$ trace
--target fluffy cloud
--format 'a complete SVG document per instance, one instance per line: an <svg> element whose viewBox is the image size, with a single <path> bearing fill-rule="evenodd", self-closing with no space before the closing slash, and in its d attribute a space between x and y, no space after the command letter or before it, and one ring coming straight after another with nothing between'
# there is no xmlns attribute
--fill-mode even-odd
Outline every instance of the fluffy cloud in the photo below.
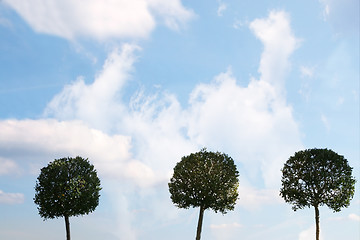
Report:
<svg viewBox="0 0 360 240"><path fill-rule="evenodd" d="M124 44L121 49L115 49L108 57L102 69L92 84L86 85L83 79L79 78L73 83L64 87L63 91L56 95L48 105L45 111L45 116L52 116L58 119L66 120L73 119L79 119L83 120L88 124L93 127L109 132L115 123L125 110L123 104L118 101L121 96L121 91L125 84L129 79L132 69L133 64L136 58L134 52L140 49L137 45Z"/></svg>
<svg viewBox="0 0 360 240"><path fill-rule="evenodd" d="M135 52L138 48L137 46L125 44L121 49L113 51L108 58L102 70L95 79L93 83L88 85L81 79L70 85L64 87L63 91L56 95L48 105L45 111L45 115L66 121L71 120L81 120L93 128L98 129L106 133L111 133L115 132L130 137L131 139L132 154L134 158L152 167L153 170L157 171L156 175L168 179L175 162L179 160L183 154L197 149L194 145L183 133L183 129L186 125L182 108L176 98L170 94L160 93L157 95L146 96L142 91L136 92L133 96L128 104L120 100L125 82L128 81L132 69L132 65L136 59ZM129 164L129 171L136 175L136 170L140 162ZM140 173L139 176L151 176L150 170L147 174ZM143 182L150 182L146 180Z"/></svg>
<svg viewBox="0 0 360 240"><path fill-rule="evenodd" d="M116 49L110 54L101 71L95 78L93 83L87 85L81 78L72 84L66 86L48 105L45 111L46 116L54 119L16 121L12 120L0 122L3 135L0 139L0 147L11 145L12 149L20 148L22 152L42 152L60 154L77 154L92 157L101 170L110 175L118 171L119 175L132 179L141 185L157 182L156 178L165 180L170 176L173 166L183 155L205 146L212 150L225 151L244 167L242 174L252 182L261 177L267 187L278 187L280 176L280 169L284 161L301 146L297 125L292 116L292 108L286 104L286 98L276 89L283 88L284 77L289 65L288 58L295 48L296 40L291 32L288 16L283 12L271 12L267 19L257 19L251 23L250 27L263 43L265 47L261 60L259 70L261 74L260 79L252 79L246 87L239 86L229 70L216 76L211 83L197 85L192 92L187 109L182 108L174 95L160 92L154 95L147 96L141 91L134 95L129 104L122 101L121 94L130 76L136 56L137 46L126 44L120 49Z"/></svg>
<svg viewBox="0 0 360 240"><path fill-rule="evenodd" d="M250 28L262 42L264 47L259 66L260 79L252 79L246 88L238 85L230 70L217 76L211 84L201 84L193 90L190 100L191 107L189 111L189 136L201 145L216 149L222 149L244 165L247 176L254 180L259 177L259 171L267 187L277 187L280 180L280 170L285 160L294 152L301 147L301 143L297 124L293 119L291 107L287 105L286 100L283 94L285 77L290 66L289 57L295 49L298 42L291 30L289 17L284 11L272 11L266 19L257 19L250 23Z"/></svg>
<svg viewBox="0 0 360 240"><path fill-rule="evenodd" d="M252 79L247 87L242 87L238 85L230 70L217 76L212 83L198 85L191 94L189 108L183 109L174 95L166 93L160 93L148 96L141 91L134 95L129 104L119 101L124 84L129 78L137 47L132 45L124 45L121 50L115 50L109 57L105 64L103 69L92 84L86 85L82 79L68 86L50 102L45 112L48 116L63 120L81 120L91 127L106 132L114 132L131 137L134 148L133 157L151 167L164 177L169 175L174 164L184 154L204 146L229 153L236 161L243 164L249 177L254 179L258 177L260 172L267 186L276 186L280 176L280 169L285 159L300 146L298 131L296 124L292 117L292 108L287 106L285 100L268 81Z"/></svg>
<svg viewBox="0 0 360 240"><path fill-rule="evenodd" d="M231 72L226 72L215 78L215 82L211 84L204 84L199 86L193 91L190 102L192 106L189 112L189 136L201 145L206 146L212 149L221 149L231 155L236 161L240 162L244 165L246 174L254 180L258 177L257 171L261 171L263 179L267 186L276 186L280 176L280 170L284 161L294 151L300 146L299 136L296 123L292 117L292 111L290 107L286 105L283 98L276 94L274 87L267 82L262 80L252 80L247 87L242 87L236 84L236 80L232 77Z"/></svg>
<svg viewBox="0 0 360 240"><path fill-rule="evenodd" d="M271 12L268 18L255 20L249 26L264 45L265 49L262 55L259 69L260 79L251 79L247 86L239 86L230 69L214 77L211 82L197 85L191 93L188 107L184 108L173 94L161 91L150 96L141 91L136 92L129 102L123 101L122 94L131 75L139 46L126 44L110 53L102 69L91 84L86 84L82 78L67 86L53 98L44 112L46 118L37 120L0 120L0 157L16 161L20 167L29 166L26 170L39 169L50 160L60 157L78 155L91 158L104 181L104 190L112 202L119 217L117 223L130 239L137 239L133 223L140 227L139 219L143 216L131 214L131 205L143 205L145 201L151 219L164 223L176 215L169 200L166 185L175 164L183 156L207 146L210 150L226 152L233 157L239 168L241 177L250 184L240 187L241 195L239 206L253 210L264 204L279 202L275 189L280 185L280 169L287 158L301 147L301 142L297 124L292 115L292 108L287 103L283 93L285 77L290 65L289 58L297 42L291 31L288 16L283 12ZM261 190L251 187L258 182L266 188ZM120 216L131 216L125 224Z"/></svg>
<svg viewBox="0 0 360 240"><path fill-rule="evenodd" d="M52 119L45 119L43 120L6 120L0 122L0 128L2 131L0 138L0 150L3 155L14 160L3 160L1 164L8 167L3 169L12 169L19 165L27 171L37 174L41 167L51 160L67 156L76 156L78 155L89 158L98 170L100 175L117 179L128 179L136 184L141 186L145 185L152 184L155 179L154 174L150 168L144 164L132 158L130 151L131 141L130 137L119 135L114 135L110 136L98 130L90 128L80 121L59 121ZM19 162L19 164L15 164L13 161Z"/></svg>
<svg viewBox="0 0 360 240"><path fill-rule="evenodd" d="M98 0L91 0L86 2L70 0L33 0L29 1L13 0L5 0L5 2L19 13L30 25L35 31L54 35L73 40L78 37L89 37L101 40L112 38L142 38L147 37L156 25L155 16L159 16L164 19L166 25L172 28L178 28L192 18L194 14L183 6L179 0L134 0L130 1L122 0L110 0L106 1Z"/></svg>
<svg viewBox="0 0 360 240"><path fill-rule="evenodd" d="M24 201L24 195L21 193L7 193L0 190L0 204L22 204Z"/></svg>

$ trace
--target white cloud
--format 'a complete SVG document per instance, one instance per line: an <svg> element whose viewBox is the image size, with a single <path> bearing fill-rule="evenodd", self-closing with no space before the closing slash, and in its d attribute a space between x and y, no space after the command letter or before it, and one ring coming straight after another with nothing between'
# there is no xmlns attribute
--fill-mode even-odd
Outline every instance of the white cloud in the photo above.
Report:
<svg viewBox="0 0 360 240"><path fill-rule="evenodd" d="M24 201L24 194L20 193L7 193L0 190L0 204L22 204Z"/></svg>
<svg viewBox="0 0 360 240"><path fill-rule="evenodd" d="M314 67L300 66L299 71L300 69L301 76L302 78L301 83L301 87L298 92L299 92L300 95L304 97L306 101L309 101L311 94L312 90L310 84L311 86L311 79L313 78L314 74Z"/></svg>
<svg viewBox="0 0 360 240"><path fill-rule="evenodd" d="M268 18L264 19L257 19L250 23L250 29L253 31L257 38L261 40L264 45L264 50L261 57L260 65L258 70L262 77L262 80L267 81L277 88L284 87L284 77L289 70L290 66L290 63L288 59L290 55L296 48L299 44L299 40L293 35L290 24L289 16L286 12L280 11L271 11Z"/></svg>
<svg viewBox="0 0 360 240"><path fill-rule="evenodd" d="M20 169L17 163L9 159L3 158L0 155L0 176L3 175L9 175L18 174L20 171Z"/></svg>
<svg viewBox="0 0 360 240"><path fill-rule="evenodd" d="M359 9L360 5L358 0L345 0L341 1L335 0L319 0L319 1L323 7L322 15L324 20L330 23L336 32L336 34L340 33L353 34L358 32L359 26Z"/></svg>
<svg viewBox="0 0 360 240"><path fill-rule="evenodd" d="M86 85L83 80L79 80L73 84L65 87L62 92L55 96L51 102L49 103L45 112L47 116L51 116L64 120L80 119L92 127L100 130L106 133L115 132L131 137L133 146L137 149L133 152L133 157L138 160L137 165L142 162L149 166L151 165L153 170L160 171L155 174L163 178L167 181L174 164L181 159L182 154L197 150L191 142L184 136L183 129L185 126L183 111L177 99L172 94L163 94L147 96L141 91L136 94L134 94L128 105L120 100L125 82L129 80L129 76L132 69L132 65L136 59L134 51L139 48L135 46L125 44L120 51L116 50L110 54L101 72L90 85ZM151 172L144 169L144 174L142 173L138 176L151 176ZM134 169L135 163L129 166L129 170ZM146 180L143 182L150 182Z"/></svg>
<svg viewBox="0 0 360 240"><path fill-rule="evenodd" d="M52 119L45 119L43 120L6 120L0 122L0 128L2 131L0 138L0 149L2 153L8 152L8 157L16 160L29 171L35 174L38 174L39 169L48 162L60 157L72 156L74 157L78 155L89 159L95 166L98 170L100 176L115 179L128 179L137 185L142 186L152 185L157 178L149 167L142 163L132 158L130 151L131 145L131 138L126 136L118 135L114 135L110 136L98 130L90 128L80 121L59 121Z"/></svg>
<svg viewBox="0 0 360 240"><path fill-rule="evenodd" d="M254 179L258 178L259 171L267 187L277 187L280 180L280 169L287 158L301 147L300 135L296 123L293 118L291 107L286 104L286 100L283 96L285 77L290 65L289 57L296 47L298 40L293 36L288 15L282 11L271 11L268 18L252 20L249 27L262 42L265 47L261 57L259 71L261 75L259 80L252 79L247 87L238 86L230 70L217 76L211 84L200 84L192 92L190 100L189 123L188 131L189 137L201 145L214 149L220 149L227 152L244 166L247 176Z"/></svg>
<svg viewBox="0 0 360 240"><path fill-rule="evenodd" d="M124 106L118 102L123 85L129 80L129 76L133 68L133 64L136 58L133 52L140 49L137 45L124 44L121 49L115 49L108 57L101 72L97 75L93 83L89 85L85 84L84 80L80 78L75 82L64 87L63 91L56 95L48 105L45 111L45 116L52 116L62 120L73 119L81 119L91 126L109 132L118 120L117 117L121 115L124 110Z"/></svg>
<svg viewBox="0 0 360 240"><path fill-rule="evenodd" d="M253 210L258 210L262 207L264 206L283 203L283 201L279 195L279 190L277 189L256 189L250 186L245 186L243 182L239 187L239 195L240 199L239 199L237 204L242 207L246 209Z"/></svg>
<svg viewBox="0 0 360 240"><path fill-rule="evenodd" d="M155 15L158 15L169 28L175 30L179 30L180 28L185 26L187 22L194 18L195 14L192 10L188 9L187 9L181 4L181 0L148 0L149 6L155 13Z"/></svg>
<svg viewBox="0 0 360 240"><path fill-rule="evenodd" d="M296 123L292 117L292 109L286 105L284 100L281 96L277 95L272 85L265 81L253 79L246 88L238 85L232 75L229 71L216 77L214 82L210 84L204 84L197 86L191 95L190 103L191 107L189 114L189 137L202 146L206 146L214 150L218 149L228 153L237 161L242 163L248 176L257 179L256 171L261 171L263 179L268 187L272 186L275 187L280 178L280 170L284 162L300 145L299 135Z"/></svg>
<svg viewBox="0 0 360 240"><path fill-rule="evenodd" d="M135 57L133 52L136 48L126 44L121 51L114 51L109 57L102 71L96 78L93 84L87 85L81 80L67 87L50 102L46 112L52 116L63 120L80 119L95 128L107 132L113 130L127 136L131 136L132 142L136 148L134 158L139 159L154 170L159 171L164 178L169 175L174 163L180 160L181 156L195 150L201 146L207 146L212 149L230 152L235 160L244 164L251 177L256 178L256 174L251 176L251 172L261 171L267 185L276 184L280 176L280 169L284 161L300 145L296 124L292 118L291 108L286 105L284 99L277 95L272 85L265 81L253 79L247 87L238 86L230 70L217 76L212 83L198 85L191 94L189 109L183 109L173 95L160 93L148 97L141 91L131 99L129 107L115 98L120 94L125 83L128 79ZM294 136L293 140L289 140L289 136Z"/></svg>
<svg viewBox="0 0 360 240"><path fill-rule="evenodd" d="M326 115L322 114L321 115L321 121L328 132L329 130L330 132L331 126L331 125Z"/></svg>
<svg viewBox="0 0 360 240"><path fill-rule="evenodd" d="M242 228L243 226L243 225L236 222L233 223L225 224L226 223L222 224L211 224L210 227L212 229L225 229L238 228Z"/></svg>
<svg viewBox="0 0 360 240"><path fill-rule="evenodd" d="M218 4L219 4L217 11L217 15L219 16L223 16L224 11L227 9L227 4L226 4L220 0L218 0Z"/></svg>
<svg viewBox="0 0 360 240"><path fill-rule="evenodd" d="M90 37L99 40L103 40L115 38L143 38L148 36L155 27L156 23L154 13L160 15L165 21L168 26L175 28L185 23L192 18L193 12L184 8L179 0L134 0L130 1L124 0L109 0L105 1L99 0L90 0L85 2L74 0L33 0L29 1L15 0L5 0L5 2L19 13L30 25L35 31L58 36L71 40L81 37Z"/></svg>
<svg viewBox="0 0 360 240"><path fill-rule="evenodd" d="M329 220L338 222L349 221L349 220L352 221L359 222L360 220L360 216L358 214L354 213L350 213L349 215L345 216L334 217L328 218Z"/></svg>
<svg viewBox="0 0 360 240"><path fill-rule="evenodd" d="M288 60L289 56L295 48L296 39L292 35L288 18L284 12L271 12L268 18L256 20L249 25L265 46L261 59L259 71L261 75L259 79L252 79L247 86L239 86L230 69L218 75L209 83L196 85L191 93L188 107L182 107L174 95L160 90L151 96L140 90L128 102L122 101L122 94L131 77L134 62L137 57L138 46L126 44L110 53L102 69L90 85L80 78L72 84L66 86L48 105L45 111L46 119L32 120L8 120L0 121L0 157L10 159L22 166L38 170L49 161L60 157L78 155L89 157L104 180L104 190L115 206L122 205L116 211L118 224L130 239L135 239L140 215L130 214L130 205L146 205L151 217L163 223L177 214L167 210L174 209L171 205L166 187L174 166L185 155L198 150L203 146L229 154L238 165L242 178L261 182L265 189L259 189L249 186L241 185L240 205L245 208L254 209L266 204L276 204L279 200L276 191L270 189L278 189L280 182L281 168L288 157L301 148L301 140L297 124L292 115L292 108L286 102L285 95L277 91L284 88L285 75L290 64ZM126 225L122 219L123 215L132 217ZM276 41L281 41L282 47L277 45ZM163 208L160 212L154 210Z"/></svg>
<svg viewBox="0 0 360 240"><path fill-rule="evenodd" d="M248 25L248 24L247 20L243 21L236 18L235 20L234 18L233 27L235 29L240 29L240 28Z"/></svg>
<svg viewBox="0 0 360 240"><path fill-rule="evenodd" d="M323 11L322 13L324 21L326 21L327 20L329 15L330 15L330 5L327 3L330 1L324 0L319 0L319 2L323 4Z"/></svg>
<svg viewBox="0 0 360 240"><path fill-rule="evenodd" d="M349 215L348 217L350 220L357 221L359 222L360 220L360 216L354 213L350 214Z"/></svg>
<svg viewBox="0 0 360 240"><path fill-rule="evenodd" d="M287 68L283 66L278 66L276 71L264 71L274 64L272 58L279 60L277 65L289 66L288 59L296 41L291 32L286 14L282 12L271 12L268 19L258 19L250 24L255 34L263 41L265 48L260 65L261 76L259 80L252 79L247 87L242 87L238 85L230 70L215 77L213 82L196 86L191 95L188 109L182 108L174 95L160 92L154 95L147 96L141 91L133 97L129 104L122 101L121 96L125 83L129 81L138 46L126 44L119 50L114 50L107 59L102 70L95 78L94 82L88 85L81 79L63 89L48 105L45 112L46 116L58 119L13 121L1 122L1 128L5 128L1 145L9 144L8 139L13 140L13 147L26 151L65 154L81 154L95 159L98 166L110 175L118 170L121 176L129 178L141 185L151 184L161 179L166 182L174 165L182 156L205 146L212 150L224 151L234 158L236 162L243 164L246 177L253 179L262 178L267 187L278 187L280 178L280 169L287 158L302 146L297 126L292 116L292 108L287 105L283 95L276 92L276 87L282 87L284 72ZM269 50L269 46L274 44L279 38L287 50L279 47Z"/></svg>
<svg viewBox="0 0 360 240"><path fill-rule="evenodd" d="M292 116L292 108L286 104L285 97L276 90L283 87L284 77L289 65L288 58L295 48L296 40L291 31L287 14L283 12L270 12L269 17L265 19L255 19L249 26L265 46L261 59L259 70L261 75L259 80L252 79L247 87L242 87L238 85L230 70L220 74L210 84L200 84L192 91L188 109L183 109L174 95L160 92L147 97L143 92L136 93L128 105L120 99L125 83L129 81L138 49L136 45L124 44L121 49L115 49L108 57L101 72L96 76L93 83L87 84L80 78L72 84L66 86L48 105L44 115L63 121L59 122L46 120L30 122L17 122L22 126L30 127L33 123L46 136L54 132L54 144L49 147L51 152L56 144L56 133L53 129L68 133L76 132L76 127L82 130L83 135L88 135L92 140L94 132L110 143L108 147L116 145L132 158L132 162L121 165L140 184L153 183L155 176L164 180L168 178L174 165L182 156L203 146L226 152L245 167L246 177L253 179L262 178L267 187L278 187L280 178L280 170L285 160L302 145L297 126ZM94 149L108 152L105 156L115 151L105 147L94 147L92 148L75 148L74 154L93 153ZM72 149L73 141L61 150ZM59 134L60 142L64 143L65 134ZM139 168L140 174L133 170ZM81 124L72 121L81 120ZM105 144L99 141L100 146ZM123 169L122 174L127 174ZM110 157L111 161L116 157Z"/></svg>
<svg viewBox="0 0 360 240"><path fill-rule="evenodd" d="M312 78L313 77L314 69L314 68L307 67L305 66L301 66L300 69L301 75L304 77Z"/></svg>
<svg viewBox="0 0 360 240"><path fill-rule="evenodd" d="M299 236L298 240L306 240L313 239L315 238L315 234L316 230L315 225L314 225L309 228L303 231L299 234ZM322 240L323 240L322 234L320 230L320 234L319 239Z"/></svg>
<svg viewBox="0 0 360 240"><path fill-rule="evenodd" d="M213 239L225 240L228 239L233 239L234 237L235 236L239 234L238 232L244 227L243 225L237 222L231 222L233 223L214 224L210 224L210 230L212 231Z"/></svg>

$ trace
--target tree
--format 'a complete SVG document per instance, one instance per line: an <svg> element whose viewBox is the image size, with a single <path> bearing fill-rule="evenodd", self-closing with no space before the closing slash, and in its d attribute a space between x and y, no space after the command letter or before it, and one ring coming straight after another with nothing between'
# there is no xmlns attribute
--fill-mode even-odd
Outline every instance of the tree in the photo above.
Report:
<svg viewBox="0 0 360 240"><path fill-rule="evenodd" d="M181 161L176 164L173 175L168 185L172 201L177 207L187 209L190 207L200 207L200 210L198 222L196 240L200 240L201 231L204 211L208 209L212 209L216 212L220 211L222 214L226 214L228 210L233 210L238 198L238 193L237 191L239 183L238 178L239 174L232 158L223 153L206 151L206 149L203 149L199 152L190 154L190 155L182 157Z"/></svg>
<svg viewBox="0 0 360 240"><path fill-rule="evenodd" d="M355 189L355 180L352 174L352 169L349 165L347 160L342 156L329 149L317 149L315 148L296 152L294 156L291 156L285 164L282 170L282 186L280 190L280 195L288 203L292 203L294 212L295 210L313 206L315 209L316 233L316 240L319 240L320 227L319 226L319 206L326 205L335 212L339 212L341 208L349 206L350 201L353 197Z"/></svg>
<svg viewBox="0 0 360 240"><path fill-rule="evenodd" d="M80 157L74 158L65 158L57 159L49 163L47 167L42 168L39 176L38 176L35 188L35 194L34 201L38 206L39 215L46 220L60 217L64 217L65 219L66 232L67 240L70 240L70 228L69 217L87 214L93 211L98 206L101 188L99 179L93 165L89 163L88 159L84 159Z"/></svg>

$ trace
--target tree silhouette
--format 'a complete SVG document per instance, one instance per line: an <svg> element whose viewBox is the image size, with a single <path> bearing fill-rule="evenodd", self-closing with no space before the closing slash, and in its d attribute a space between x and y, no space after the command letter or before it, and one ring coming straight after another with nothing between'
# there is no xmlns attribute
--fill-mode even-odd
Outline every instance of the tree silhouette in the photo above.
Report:
<svg viewBox="0 0 360 240"><path fill-rule="evenodd" d="M65 158L57 159L49 163L47 167L42 168L36 182L34 202L38 205L39 214L44 220L61 217L65 217L66 232L67 240L70 240L70 228L69 217L87 214L95 210L99 202L100 193L101 188L99 179L93 165L90 164L88 160L80 157L75 158Z"/></svg>
<svg viewBox="0 0 360 240"><path fill-rule="evenodd" d="M168 185L172 201L178 208L200 207L199 217L197 231L196 240L200 240L201 231L204 211L207 209L211 209L216 212L220 211L221 213L226 214L228 210L233 210L238 198L238 193L237 191L239 183L238 178L239 174L232 158L223 153L206 151L206 149L203 149L199 152L190 154L190 155L182 157L181 161L176 164L173 175Z"/></svg>
<svg viewBox="0 0 360 240"><path fill-rule="evenodd" d="M319 240L320 227L319 226L319 206L326 205L335 212L339 212L341 208L348 207L355 191L355 180L352 175L352 169L349 165L347 160L342 156L329 149L309 149L296 152L294 156L291 156L285 164L282 170L282 186L280 190L280 195L288 203L292 203L294 212L295 210L313 206L315 209L316 233L316 240Z"/></svg>

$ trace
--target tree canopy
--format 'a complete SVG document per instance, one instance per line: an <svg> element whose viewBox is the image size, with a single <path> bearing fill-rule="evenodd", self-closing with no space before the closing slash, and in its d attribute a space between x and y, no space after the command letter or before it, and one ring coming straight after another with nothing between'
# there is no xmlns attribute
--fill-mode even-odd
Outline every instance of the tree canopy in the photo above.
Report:
<svg viewBox="0 0 360 240"><path fill-rule="evenodd" d="M282 171L282 187L280 191L281 196L285 199L285 201L292 204L294 210L301 209L306 207L326 205L335 212L339 212L341 208L348 207L355 191L355 180L352 175L352 169L345 158L331 150L325 149L307 149L309 150L299 151L286 162Z"/></svg>
<svg viewBox="0 0 360 240"><path fill-rule="evenodd" d="M34 202L38 205L39 214L44 220L54 218L65 217L68 236L69 235L68 228L69 227L68 220L69 217L87 214L95 210L99 203L100 192L101 188L99 179L93 165L90 164L88 160L80 157L74 158L65 158L57 159L49 163L47 167L42 168L36 182Z"/></svg>
<svg viewBox="0 0 360 240"><path fill-rule="evenodd" d="M319 237L319 212L318 207L323 205L327 206L335 212L339 211L344 207L348 207L355 191L355 180L352 174L352 169L349 165L347 160L342 156L329 149L318 149L314 148L296 152L295 155L290 157L285 164L282 170L282 186L280 190L280 194L286 202L292 204L294 212L295 210L313 206L315 209L317 232L317 240Z"/></svg>
<svg viewBox="0 0 360 240"><path fill-rule="evenodd" d="M238 198L238 188L239 182L238 178L239 174L232 158L223 153L217 152L209 152L203 149L201 151L182 157L181 161L176 164L172 178L170 179L169 188L172 201L178 208L200 207L200 212L198 230L198 235L201 230L202 218L204 210L211 209L217 212L219 211L224 214L229 210L233 210ZM196 239L200 239L199 235Z"/></svg>

